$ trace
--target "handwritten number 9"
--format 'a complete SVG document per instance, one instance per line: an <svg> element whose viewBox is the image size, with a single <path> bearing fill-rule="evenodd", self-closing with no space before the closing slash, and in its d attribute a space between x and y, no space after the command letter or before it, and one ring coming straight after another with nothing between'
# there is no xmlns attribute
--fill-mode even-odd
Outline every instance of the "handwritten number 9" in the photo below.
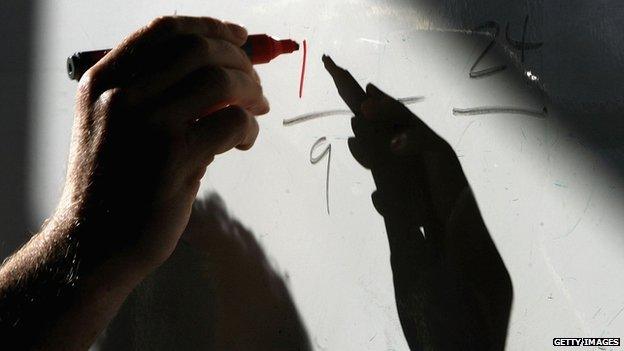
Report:
<svg viewBox="0 0 624 351"><path fill-rule="evenodd" d="M314 156L315 150L327 141L326 137L321 137L313 144L310 150L310 160L311 164L316 164L319 162L327 155L327 163L326 186L326 207L328 215L330 214L329 205L329 178L330 174L331 152L331 144L328 143L326 147L321 152L318 156Z"/></svg>

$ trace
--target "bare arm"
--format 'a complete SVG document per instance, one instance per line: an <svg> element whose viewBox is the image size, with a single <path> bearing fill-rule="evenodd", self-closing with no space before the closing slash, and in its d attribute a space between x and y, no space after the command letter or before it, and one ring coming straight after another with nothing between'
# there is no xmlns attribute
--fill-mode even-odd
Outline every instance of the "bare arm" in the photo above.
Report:
<svg viewBox="0 0 624 351"><path fill-rule="evenodd" d="M213 19L174 16L159 18L130 36L86 73L79 85L67 178L60 204L41 231L0 267L0 331L3 342L28 348L86 350L113 316L128 294L145 276L169 257L187 224L201 177L215 156L232 148L247 149L253 145L258 132L258 125L254 116L266 113L269 108L257 75L246 56L239 47L245 42L247 34L244 28Z"/></svg>
<svg viewBox="0 0 624 351"><path fill-rule="evenodd" d="M92 258L100 256L98 252L88 252L93 249L81 246L80 236L100 233L85 233L70 225L50 220L43 230L29 241L24 247L5 262L0 271L0 328L3 340L11 340L24 349L35 348L72 350L87 349L102 329L114 315L126 297L149 271L148 266L139 264L130 257Z"/></svg>

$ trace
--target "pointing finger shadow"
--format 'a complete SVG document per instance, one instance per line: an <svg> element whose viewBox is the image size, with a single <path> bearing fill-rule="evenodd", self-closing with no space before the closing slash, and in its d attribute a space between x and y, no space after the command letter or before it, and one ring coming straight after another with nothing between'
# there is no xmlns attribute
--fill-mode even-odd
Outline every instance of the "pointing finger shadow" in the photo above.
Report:
<svg viewBox="0 0 624 351"><path fill-rule="evenodd" d="M348 71L336 65L330 57L324 56L323 61L335 84L339 94L355 115L352 119L354 138L349 139L349 148L354 158L364 167L370 170L377 189L372 195L373 204L384 219L390 250L396 303L404 334L411 350L504 350L513 291L510 277L481 217L478 207L458 160L450 146L401 103L369 83L365 92Z"/></svg>

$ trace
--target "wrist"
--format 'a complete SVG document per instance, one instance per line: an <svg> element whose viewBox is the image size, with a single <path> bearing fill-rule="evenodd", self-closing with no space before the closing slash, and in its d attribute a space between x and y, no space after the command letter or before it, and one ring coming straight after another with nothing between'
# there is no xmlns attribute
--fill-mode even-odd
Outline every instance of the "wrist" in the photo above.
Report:
<svg viewBox="0 0 624 351"><path fill-rule="evenodd" d="M41 231L36 235L4 264L0 273L1 287L4 303L7 311L3 311L2 323L11 322L14 339L29 337L20 341L37 349L55 349L69 347L77 349L88 348L99 333L112 318L128 295L147 273L140 264L135 264L121 255L107 257L93 252L91 243L84 239L89 233L83 232L81 223L66 213L57 213L44 224Z"/></svg>
<svg viewBox="0 0 624 351"><path fill-rule="evenodd" d="M438 152L425 153L423 156L424 167L426 174L428 190L434 202L435 212L441 223L445 223L454 207L461 194L469 187L469 185L458 158L449 144Z"/></svg>
<svg viewBox="0 0 624 351"><path fill-rule="evenodd" d="M74 211L57 211L54 216L47 221L42 232L44 239L50 245L58 246L62 250L75 261L75 272L83 284L87 285L102 284L124 290L131 290L159 264L135 254L130 250L121 248L106 242L108 228L104 226L99 226L78 216Z"/></svg>

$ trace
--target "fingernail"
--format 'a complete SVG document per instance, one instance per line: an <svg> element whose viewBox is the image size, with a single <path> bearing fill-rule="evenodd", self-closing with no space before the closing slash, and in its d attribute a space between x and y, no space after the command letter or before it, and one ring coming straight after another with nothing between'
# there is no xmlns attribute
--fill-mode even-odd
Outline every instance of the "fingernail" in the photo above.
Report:
<svg viewBox="0 0 624 351"><path fill-rule="evenodd" d="M246 28L240 25L232 23L227 23L227 24L229 28L232 32L233 34L242 39L246 39L248 35Z"/></svg>

